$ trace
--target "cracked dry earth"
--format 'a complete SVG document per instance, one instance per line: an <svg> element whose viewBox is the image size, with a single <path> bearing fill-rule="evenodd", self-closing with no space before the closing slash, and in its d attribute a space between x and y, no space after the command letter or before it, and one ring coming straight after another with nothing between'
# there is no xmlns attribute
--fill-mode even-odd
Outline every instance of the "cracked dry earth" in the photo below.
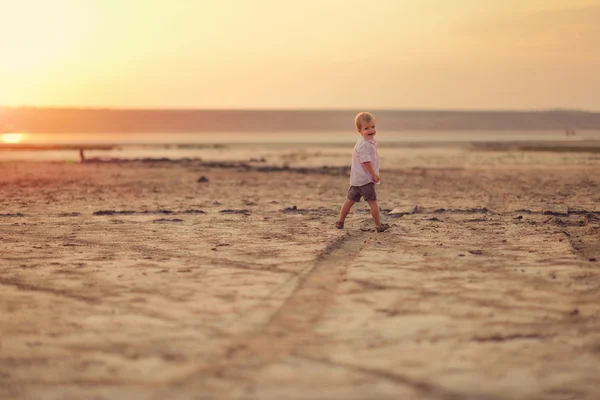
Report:
<svg viewBox="0 0 600 400"><path fill-rule="evenodd" d="M393 226L387 233L374 233L364 203L356 206L342 231L333 228L348 178L340 175L244 172L233 169L208 168L196 162L104 164L2 163L0 170L0 399L479 399L596 399L600 397L600 182L598 161L563 163L556 159L522 165L438 167L433 160L417 167L398 164L382 172L384 183L378 190L382 209L418 205L418 211L395 218L384 212L383 220ZM197 183L200 174L209 177L209 183Z"/></svg>

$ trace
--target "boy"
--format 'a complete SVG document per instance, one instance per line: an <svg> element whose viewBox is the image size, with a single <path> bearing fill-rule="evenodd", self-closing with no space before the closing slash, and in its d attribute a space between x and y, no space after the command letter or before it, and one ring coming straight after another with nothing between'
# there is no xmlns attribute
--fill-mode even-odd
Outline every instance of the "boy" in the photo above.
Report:
<svg viewBox="0 0 600 400"><path fill-rule="evenodd" d="M341 208L339 219L335 225L338 229L343 229L345 220L353 205L362 197L366 200L370 207L370 212L376 227L377 232L383 232L389 228L388 224L381 224L378 204L374 185L380 182L379 171L379 160L377 150L377 144L374 138L376 134L375 119L373 115L367 112L360 112L355 118L355 125L360 136L354 148L350 179L350 186L346 200Z"/></svg>

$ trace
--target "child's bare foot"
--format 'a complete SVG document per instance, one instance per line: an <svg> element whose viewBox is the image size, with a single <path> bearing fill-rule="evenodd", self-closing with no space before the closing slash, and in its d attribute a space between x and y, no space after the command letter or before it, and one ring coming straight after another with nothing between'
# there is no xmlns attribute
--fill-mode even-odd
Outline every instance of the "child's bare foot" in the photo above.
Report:
<svg viewBox="0 0 600 400"><path fill-rule="evenodd" d="M383 224L383 223L378 227L376 227L377 232L383 232L389 229L391 227L387 224Z"/></svg>
<svg viewBox="0 0 600 400"><path fill-rule="evenodd" d="M338 221L335 223L335 227L339 229L343 229L344 227L344 223L339 221Z"/></svg>

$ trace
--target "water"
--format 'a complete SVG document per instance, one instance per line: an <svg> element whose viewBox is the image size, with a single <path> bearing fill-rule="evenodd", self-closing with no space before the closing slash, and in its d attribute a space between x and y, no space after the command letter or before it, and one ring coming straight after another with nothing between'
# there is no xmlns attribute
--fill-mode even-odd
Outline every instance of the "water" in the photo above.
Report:
<svg viewBox="0 0 600 400"><path fill-rule="evenodd" d="M311 132L261 133L233 132L220 133L179 133L175 132L159 133L109 133L95 134L91 133L79 134L23 134L23 143L58 145L56 144L92 145L113 144L120 145L179 144L223 144L246 143L350 143L355 142L358 134L352 131L328 132ZM495 142L530 141L562 141L585 140L600 140L600 131L579 131L576 136L566 136L563 131L516 131L380 131L377 138L382 141L396 143L427 142Z"/></svg>
<svg viewBox="0 0 600 400"><path fill-rule="evenodd" d="M79 161L79 147L108 146L116 146L109 150L85 150L86 158L94 157L127 159L136 158L202 158L208 155L217 159L225 159L237 152L248 154L259 151L263 154L270 151L278 152L312 147L349 147L357 140L358 134L352 131L340 132L313 132L259 133L236 132L218 133L153 133L57 134L22 134L20 146L30 145L42 148L37 150L7 150L7 144L0 144L0 160L56 160ZM560 142L569 143L587 141L600 141L600 131L578 131L576 136L566 136L563 131L405 131L399 132L379 131L377 138L381 147L392 145L397 147L419 145L430 147L454 145L458 146L470 143L501 142ZM60 149L43 149L43 146L54 146ZM64 149L70 145L73 149Z"/></svg>

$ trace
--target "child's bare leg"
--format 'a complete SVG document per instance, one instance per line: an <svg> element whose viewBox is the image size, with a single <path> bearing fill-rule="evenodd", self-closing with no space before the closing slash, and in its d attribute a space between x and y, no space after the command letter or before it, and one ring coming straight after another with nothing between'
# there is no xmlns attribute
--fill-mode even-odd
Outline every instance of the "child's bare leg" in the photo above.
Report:
<svg viewBox="0 0 600 400"><path fill-rule="evenodd" d="M370 213L377 228L381 226L380 217L379 207L377 201L375 200L367 200L368 203L370 207Z"/></svg>
<svg viewBox="0 0 600 400"><path fill-rule="evenodd" d="M370 200L372 201L367 200L368 203L370 207L370 212L374 222L375 223L377 232L384 232L390 228L388 224L382 224L380 221L380 216L379 207L376 200Z"/></svg>
<svg viewBox="0 0 600 400"><path fill-rule="evenodd" d="M343 204L340 211L340 215L338 221L335 225L339 228L343 227L344 222L351 209L355 202L351 200L347 199L346 200Z"/></svg>

